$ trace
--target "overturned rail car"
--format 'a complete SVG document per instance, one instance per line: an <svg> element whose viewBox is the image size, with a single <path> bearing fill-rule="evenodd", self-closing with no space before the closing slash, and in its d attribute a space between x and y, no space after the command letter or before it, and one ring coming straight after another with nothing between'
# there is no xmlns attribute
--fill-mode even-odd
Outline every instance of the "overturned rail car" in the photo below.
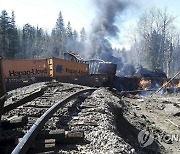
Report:
<svg viewBox="0 0 180 154"><path fill-rule="evenodd" d="M6 93L4 81L3 69L2 64L2 59L0 56L0 119L1 121L1 116L3 112L4 100L5 102L6 97ZM1 139L1 135L0 133L0 137Z"/></svg>

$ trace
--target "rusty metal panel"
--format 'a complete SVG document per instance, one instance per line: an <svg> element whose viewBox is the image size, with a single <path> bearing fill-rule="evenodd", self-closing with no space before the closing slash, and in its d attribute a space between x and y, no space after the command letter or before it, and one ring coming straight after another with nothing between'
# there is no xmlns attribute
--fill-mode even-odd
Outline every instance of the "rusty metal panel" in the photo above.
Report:
<svg viewBox="0 0 180 154"><path fill-rule="evenodd" d="M4 96L5 92L4 78L3 70L2 63L2 59L0 56L0 98Z"/></svg>
<svg viewBox="0 0 180 154"><path fill-rule="evenodd" d="M2 63L3 65L4 71L3 69L4 77L7 78L21 78L38 77L48 77L49 75L49 66L47 62L47 59L29 60L11 60L3 59Z"/></svg>
<svg viewBox="0 0 180 154"><path fill-rule="evenodd" d="M101 74L114 75L116 74L117 66L117 64L114 64L110 62L106 62L102 60L98 59L93 59L88 61L89 63L90 74Z"/></svg>
<svg viewBox="0 0 180 154"><path fill-rule="evenodd" d="M0 119L1 121L1 116L3 112L4 105L5 99L6 89L5 91L4 79L3 68L2 63L2 59L0 56ZM1 138L1 133L0 136Z"/></svg>
<svg viewBox="0 0 180 154"><path fill-rule="evenodd" d="M115 75L116 74L117 64L109 63L105 62L107 63L101 63L103 62L99 63L98 73L103 74L111 75Z"/></svg>
<svg viewBox="0 0 180 154"><path fill-rule="evenodd" d="M76 76L66 76L58 77L57 80L61 82L68 83L77 84L86 86L90 86L97 87L104 86L108 79L108 76L104 74L97 74L95 75Z"/></svg>
<svg viewBox="0 0 180 154"><path fill-rule="evenodd" d="M88 64L74 62L72 61L62 60L64 59L53 58L53 77L68 76L79 76L88 75L89 73L89 68Z"/></svg>

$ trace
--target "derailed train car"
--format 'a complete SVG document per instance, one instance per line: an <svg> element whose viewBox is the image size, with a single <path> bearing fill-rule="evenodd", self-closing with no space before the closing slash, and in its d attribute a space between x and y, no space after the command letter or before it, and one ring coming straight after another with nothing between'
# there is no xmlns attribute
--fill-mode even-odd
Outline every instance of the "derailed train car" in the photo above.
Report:
<svg viewBox="0 0 180 154"><path fill-rule="evenodd" d="M47 81L53 79L57 79L57 80L66 82L70 81L65 78L69 77L84 76L89 74L89 69L88 64L83 64L71 61L55 58L49 58L47 59L26 60L11 60L3 59L2 62L3 72L7 89L8 90L28 85L36 82Z"/></svg>
<svg viewBox="0 0 180 154"><path fill-rule="evenodd" d="M80 76L89 75L89 68L88 64L75 62L74 61L70 61L62 59L54 58L50 58L49 60L48 58L48 63L50 70L50 75L51 77L55 77L72 76Z"/></svg>
<svg viewBox="0 0 180 154"><path fill-rule="evenodd" d="M89 64L90 74L104 74L108 76L115 76L117 67L117 64L113 64L112 62L106 62L100 59L92 59L88 61Z"/></svg>
<svg viewBox="0 0 180 154"><path fill-rule="evenodd" d="M59 81L64 82L79 84L83 85L94 86L102 85L105 80L106 82L106 79L103 74L102 76L98 75L89 75L89 65L87 62L81 61L68 60L56 58L50 58L46 59L26 60L10 60L4 59L2 60L3 74L5 79L6 89L9 90L28 85L36 82L47 81L53 79L55 79Z"/></svg>
<svg viewBox="0 0 180 154"><path fill-rule="evenodd" d="M101 86L105 83L106 83L109 77L110 76L115 75L116 71L116 65L111 63L102 62L102 61L98 62L93 60L89 61L84 61L76 55L72 53L65 53L64 58L65 59L53 58L44 59L22 60L14 60L2 59L2 63L3 73L5 80L6 89L9 90L28 85L36 82L47 81L54 79L59 80L57 81L64 82L78 84L90 86ZM95 68L96 72L92 72Z"/></svg>
<svg viewBox="0 0 180 154"><path fill-rule="evenodd" d="M102 74L90 74L88 61L84 61L78 58L71 54L69 54L68 58L66 55L65 59L52 58L48 59L48 63L50 68L50 77L55 79L61 82L63 82L77 84L89 86L94 86L98 87L103 85L107 80L107 79L106 75ZM67 56L67 53L66 54Z"/></svg>
<svg viewBox="0 0 180 154"><path fill-rule="evenodd" d="M13 60L3 59L2 62L3 72L5 80L5 82L7 90L9 90L20 87L28 85L35 82L45 81L49 79L49 68L47 59L29 60Z"/></svg>
<svg viewBox="0 0 180 154"><path fill-rule="evenodd" d="M49 75L49 69L48 64L46 59L34 60L11 60L3 59L2 64L4 71L3 70L5 79L13 79L26 78L35 77L39 78L44 77L48 77Z"/></svg>
<svg viewBox="0 0 180 154"><path fill-rule="evenodd" d="M4 78L2 64L2 59L0 56L0 119L1 121L1 116L3 112L4 101L6 100L6 92L4 82Z"/></svg>
<svg viewBox="0 0 180 154"><path fill-rule="evenodd" d="M65 59L53 58L44 59L26 60L14 60L0 59L0 68L2 68L0 73L3 74L5 81L5 86L8 91L13 89L31 84L36 82L47 81L54 79L59 80L57 81L63 82L97 87L102 86L107 86L118 89L120 91L130 91L148 89L156 89L163 85L167 83L168 79L161 77L130 77L116 77L116 71L117 65L115 64L98 59L94 59L87 61L83 61L82 59L78 59L75 55L66 53ZM175 78L172 82L174 86L167 84L168 89L180 89L180 80ZM5 88L1 88L0 91L0 92ZM4 95L2 93L0 96ZM0 82L1 87L2 86Z"/></svg>
<svg viewBox="0 0 180 154"><path fill-rule="evenodd" d="M4 95L5 95L5 91L4 80L3 70L2 63L2 59L0 56L0 102L2 100Z"/></svg>

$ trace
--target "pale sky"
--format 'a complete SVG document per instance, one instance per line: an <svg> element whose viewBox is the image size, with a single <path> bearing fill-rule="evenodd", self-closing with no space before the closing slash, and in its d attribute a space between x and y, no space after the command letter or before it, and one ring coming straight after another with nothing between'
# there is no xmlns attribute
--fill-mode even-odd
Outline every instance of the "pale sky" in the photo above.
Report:
<svg viewBox="0 0 180 154"><path fill-rule="evenodd" d="M73 28L75 28L79 32L83 26L87 30L90 28L92 21L95 16L95 10L93 6L91 0L0 0L0 12L4 9L8 12L9 17L13 9L15 11L16 21L16 25L21 28L27 23L31 24L33 26L38 26L50 32L55 25L59 13L61 10L64 20L66 26L69 20ZM167 7L169 13L175 16L179 16L176 23L180 28L180 0L131 0L138 4L135 8L130 11L125 18L124 22L121 26L121 33L122 37L126 35L126 28L134 22L136 22L139 16L147 9L154 6L159 8Z"/></svg>
<svg viewBox="0 0 180 154"><path fill-rule="evenodd" d="M73 27L77 29L78 31L83 27L88 27L93 17L93 11L89 4L90 0L0 0L0 10L1 12L4 8L8 13L10 17L12 10L16 11L15 12L16 18L16 23L19 27L23 27L24 24L28 23L34 26L39 25L39 27L41 27L45 29L50 30L54 27L60 11L61 11L64 19L65 25L67 25L67 22L70 21L72 26Z"/></svg>

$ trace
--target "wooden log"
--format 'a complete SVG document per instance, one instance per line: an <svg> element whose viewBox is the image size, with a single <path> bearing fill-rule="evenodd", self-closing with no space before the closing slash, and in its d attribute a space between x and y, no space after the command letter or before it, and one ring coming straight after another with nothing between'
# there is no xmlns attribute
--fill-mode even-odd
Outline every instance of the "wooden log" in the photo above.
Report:
<svg viewBox="0 0 180 154"><path fill-rule="evenodd" d="M33 100L38 97L42 96L44 93L44 92L47 88L48 87L44 87L40 89L34 92L33 92L29 95L17 101L16 101L13 103L6 106L4 106L3 113L6 113L13 109L14 109L24 104Z"/></svg>
<svg viewBox="0 0 180 154"><path fill-rule="evenodd" d="M98 126L97 122L81 121L77 121L79 122L75 122L69 125L73 126L93 126L97 127Z"/></svg>
<svg viewBox="0 0 180 154"><path fill-rule="evenodd" d="M65 139L64 140L56 139L56 145L61 144L72 144L83 143L84 141L84 132L80 131L79 132L77 131L65 131Z"/></svg>
<svg viewBox="0 0 180 154"><path fill-rule="evenodd" d="M2 138L0 141L0 147L14 146L18 143L18 137L14 136L13 137L11 136L12 137Z"/></svg>
<svg viewBox="0 0 180 154"><path fill-rule="evenodd" d="M44 152L42 153L47 152L48 152L56 148L55 141L55 139L47 139L43 140L37 140L33 142L31 146L27 152L27 154L39 153Z"/></svg>
<svg viewBox="0 0 180 154"><path fill-rule="evenodd" d="M180 112L178 112L173 115L174 116L176 116L180 117Z"/></svg>
<svg viewBox="0 0 180 154"><path fill-rule="evenodd" d="M33 142L32 146L31 144L31 149L41 149L42 150L48 148L54 148L55 146L55 139L43 139L45 140L42 139L40 140L35 140L35 142Z"/></svg>
<svg viewBox="0 0 180 154"><path fill-rule="evenodd" d="M17 144L18 142L18 137L12 136L11 137L3 138L1 138L0 143L0 154L7 154L11 153Z"/></svg>
<svg viewBox="0 0 180 154"><path fill-rule="evenodd" d="M13 150L15 147L16 146L6 146L4 147L0 147L0 154L10 154Z"/></svg>
<svg viewBox="0 0 180 154"><path fill-rule="evenodd" d="M63 129L59 129L57 130L53 130L49 132L41 133L41 132L37 135L36 140L42 139L40 140L45 139L59 139L64 140L65 138L65 130Z"/></svg>
<svg viewBox="0 0 180 154"><path fill-rule="evenodd" d="M1 121L1 128L6 129L6 130L9 129L19 128L24 126L28 124L28 120L27 116L23 116L17 117L19 116L14 116L5 121Z"/></svg>
<svg viewBox="0 0 180 154"><path fill-rule="evenodd" d="M80 131L66 131L63 129L58 129L60 130L55 130L51 131L48 133L49 132L43 133L41 133L37 135L36 140L37 141L41 140L54 139L57 144L71 144L82 143L84 139L84 132Z"/></svg>
<svg viewBox="0 0 180 154"><path fill-rule="evenodd" d="M64 131L63 129L61 130L51 131L48 133L40 133L36 138L36 139L31 146L27 153L29 154L34 153L40 152L44 152L52 150L56 148L61 144L74 144L83 143L84 141L84 132L72 131Z"/></svg>

